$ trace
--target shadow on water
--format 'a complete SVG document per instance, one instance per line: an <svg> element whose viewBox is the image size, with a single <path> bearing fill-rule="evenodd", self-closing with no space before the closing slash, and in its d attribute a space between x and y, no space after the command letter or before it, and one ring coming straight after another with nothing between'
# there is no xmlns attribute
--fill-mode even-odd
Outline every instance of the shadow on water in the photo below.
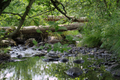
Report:
<svg viewBox="0 0 120 80"><path fill-rule="evenodd" d="M103 60L101 60L97 61L92 58L84 55L85 56L79 55L76 57L65 57L69 59L69 62L63 63L59 61L57 62L58 61L52 62L44 62L41 60L45 57L35 57L29 58L25 61L17 62L11 63L13 62L6 64L9 66L6 68L1 69L0 74L0 80L114 80L109 72L105 71L105 67L103 66L99 67L99 66L97 67L96 65ZM83 74L78 77L74 78L72 78L64 72L73 67L77 67L83 70ZM75 61L76 59L80 59L84 60L84 63L79 64L73 63L74 59ZM95 65L93 64L97 64Z"/></svg>

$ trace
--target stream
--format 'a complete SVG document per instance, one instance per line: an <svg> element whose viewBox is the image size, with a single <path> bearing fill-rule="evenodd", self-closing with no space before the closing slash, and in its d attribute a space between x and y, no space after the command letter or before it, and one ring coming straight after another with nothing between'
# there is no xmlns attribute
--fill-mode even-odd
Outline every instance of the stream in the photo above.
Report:
<svg viewBox="0 0 120 80"><path fill-rule="evenodd" d="M49 47L44 47L44 49L40 49L35 47L36 46L31 47L27 47L23 45L17 45L19 46L15 46L11 47L11 51L9 51L9 53L11 57L11 61L5 65L5 66L0 69L0 80L114 80L120 80L119 75L120 74L115 74L115 72L110 73L112 65L116 65L118 61L120 60L115 57L113 57L113 53L112 55L109 51L103 49L93 48L80 47L76 47L73 45L71 45L67 46L72 48L66 52L60 53L62 52L56 51L56 52L52 50L48 52L47 49ZM113 75L117 75L117 77L114 77L113 76ZM52 46L54 45L49 44ZM2 64L0 66L3 65L5 64ZM43 43L42 45L44 46Z"/></svg>

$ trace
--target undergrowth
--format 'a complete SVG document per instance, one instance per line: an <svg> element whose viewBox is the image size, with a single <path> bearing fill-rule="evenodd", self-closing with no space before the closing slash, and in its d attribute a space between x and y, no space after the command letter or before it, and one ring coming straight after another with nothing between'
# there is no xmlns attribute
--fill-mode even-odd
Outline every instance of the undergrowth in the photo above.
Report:
<svg viewBox="0 0 120 80"><path fill-rule="evenodd" d="M101 17L103 18L97 17L94 21L93 19L89 19L92 21L88 23L84 28L82 32L83 32L83 36L82 43L83 46L94 47L99 46L100 48L104 48L110 50L114 53L116 54L120 54L120 24L119 22L120 18L119 13L114 12L111 16L112 17L108 16L107 20L106 17Z"/></svg>

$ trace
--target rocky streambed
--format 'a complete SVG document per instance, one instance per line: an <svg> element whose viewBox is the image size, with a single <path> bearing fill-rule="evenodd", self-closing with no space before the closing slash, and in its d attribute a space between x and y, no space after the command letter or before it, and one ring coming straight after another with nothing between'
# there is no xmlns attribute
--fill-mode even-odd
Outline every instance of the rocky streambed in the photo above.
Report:
<svg viewBox="0 0 120 80"><path fill-rule="evenodd" d="M45 65L49 66L49 68L44 67L45 71L46 69L48 74L49 72L49 75L53 74L55 74L51 76L53 76L66 78L67 75L67 79L64 80L70 80L78 78L79 78L81 75L84 80L92 80L94 79L90 78L94 76L95 78L94 80L99 80L97 79L103 80L107 80L108 76L110 78L109 75L113 76L111 78L118 78L118 80L119 80L120 75L119 73L120 71L118 70L119 66L119 63L120 59L113 54L108 51L104 49L95 48L81 47L77 47L73 44L68 45L66 48L68 48L68 50L63 52L57 51L59 50L54 51L53 48L54 48L54 44L49 44L47 45L43 42L39 42L36 46L22 45L15 46L11 47L11 52L10 50L7 54L11 56L9 57L5 57L3 58L7 58L7 62L15 62L19 63L19 61L27 61L32 57L36 57L40 59ZM110 73L110 74L106 76L105 73ZM51 49L52 50L48 51L50 47ZM35 68L39 68L38 65L37 67L33 67ZM44 73L44 74L40 73L43 75L47 75ZM1 61L4 61L2 58L1 59ZM43 80L39 78L38 80ZM42 49L39 47L42 46ZM93 76L89 76L89 75L93 75ZM95 74L96 72L98 74ZM38 63L37 60L36 62ZM56 77L55 79L57 80ZM94 71L95 73L93 73ZM42 64L41 65L42 67ZM112 80L114 79L111 79Z"/></svg>

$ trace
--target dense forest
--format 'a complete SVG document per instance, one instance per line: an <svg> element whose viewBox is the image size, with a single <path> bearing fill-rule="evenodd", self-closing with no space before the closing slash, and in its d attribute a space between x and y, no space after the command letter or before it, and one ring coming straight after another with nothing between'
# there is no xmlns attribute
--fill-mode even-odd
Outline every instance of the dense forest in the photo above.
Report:
<svg viewBox="0 0 120 80"><path fill-rule="evenodd" d="M67 42L63 42L53 45L55 46L53 50L56 51L62 51L60 52L68 51L67 45L71 43L75 45L77 40L80 43L77 43L77 47L83 47L96 48L105 49L109 51L117 56L120 56L120 22L119 24L120 16L120 0L0 0L0 45L2 49L3 45L3 40L7 39L11 39L16 40L17 37L27 36L25 40L29 39L28 36L39 33L40 34L40 38L38 39L38 35L37 37L38 40L45 41L47 36L49 40L49 35L53 35L68 39L65 41ZM77 34L81 34L83 36L76 39L75 37ZM35 40L33 42L35 46L36 45L38 44L37 40ZM43 49L42 45L39 49ZM53 48L49 48L48 51L49 51ZM4 52L5 54L6 52L6 48ZM45 26L41 28L40 26ZM51 28L49 30L49 27L53 27ZM27 28L25 27L29 27L29 29ZM63 46L62 48L59 46ZM47 43L46 46L48 46Z"/></svg>
<svg viewBox="0 0 120 80"><path fill-rule="evenodd" d="M83 38L81 40L81 45L83 46L85 45L91 47L100 46L101 48L105 48L114 51L115 53L119 53L120 52L119 47L120 41L119 32L119 17L120 1L118 0L111 1L111 0L69 0L40 0L42 1L36 0L15 0L17 1L11 0L1 0L0 3L0 26L3 27L12 26L10 27L17 26L17 29L13 32L8 35L4 35L5 32L1 30L1 37L11 37L21 29L21 27L26 26L37 25L35 26L42 25L47 25L48 23L44 20L48 15L52 15L57 16L62 15L64 16L69 20L65 21L64 19L59 21L60 22L54 22L60 24L64 22L67 23L72 22L70 21L74 19L70 17L70 16L74 16L75 17L74 20L75 20L75 18L83 17L87 17L88 21L89 21L84 27L81 32L83 34Z"/></svg>

